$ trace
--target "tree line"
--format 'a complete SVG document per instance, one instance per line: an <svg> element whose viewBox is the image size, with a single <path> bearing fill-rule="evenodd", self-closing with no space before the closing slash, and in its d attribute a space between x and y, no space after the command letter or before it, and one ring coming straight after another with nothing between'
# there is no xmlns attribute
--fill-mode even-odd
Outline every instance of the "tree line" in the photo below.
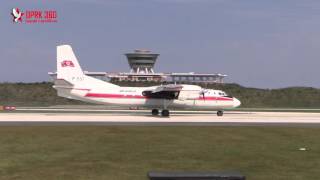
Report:
<svg viewBox="0 0 320 180"><path fill-rule="evenodd" d="M230 95L236 97L241 100L242 104L241 107L287 108L320 108L320 89L308 87L293 87L277 89L264 89L243 87L237 84L197 84L205 88L210 88L223 90ZM39 83L0 83L0 105L25 106L50 106L55 105L88 104L79 101L58 97L56 90L52 88L53 84L50 82L41 82ZM157 83L143 82L117 82L118 85L127 86L147 86L158 85Z"/></svg>

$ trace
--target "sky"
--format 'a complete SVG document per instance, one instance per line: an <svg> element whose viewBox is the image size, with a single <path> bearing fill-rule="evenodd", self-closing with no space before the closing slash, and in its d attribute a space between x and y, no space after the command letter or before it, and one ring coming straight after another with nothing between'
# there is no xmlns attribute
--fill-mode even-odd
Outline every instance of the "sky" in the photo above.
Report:
<svg viewBox="0 0 320 180"><path fill-rule="evenodd" d="M48 72L56 71L56 46L62 44L71 44L74 51L83 69L89 71L122 72L129 72L129 67L124 53L131 52L135 49L148 49L160 55L155 66L155 72L182 72L215 73L227 74L226 82L239 84L245 86L263 88L279 88L295 86L306 86L320 88L320 0L314 0L177 0L68 0L62 1L9 0L0 2L0 82L26 82L49 81ZM23 11L30 10L56 10L58 23L13 23L11 14L12 8L18 8Z"/></svg>

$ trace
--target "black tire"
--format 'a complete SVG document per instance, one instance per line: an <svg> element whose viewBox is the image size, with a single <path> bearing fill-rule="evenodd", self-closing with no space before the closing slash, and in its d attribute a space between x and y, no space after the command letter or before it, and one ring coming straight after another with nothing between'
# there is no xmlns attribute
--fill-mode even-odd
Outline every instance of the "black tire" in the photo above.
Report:
<svg viewBox="0 0 320 180"><path fill-rule="evenodd" d="M169 117L170 113L169 114L169 110L165 109L163 111L162 109L161 115L164 117Z"/></svg>
<svg viewBox="0 0 320 180"><path fill-rule="evenodd" d="M152 109L152 112L151 112L153 116L155 116L159 115L159 110L157 109Z"/></svg>
<svg viewBox="0 0 320 180"><path fill-rule="evenodd" d="M217 111L217 116L223 116L223 111Z"/></svg>

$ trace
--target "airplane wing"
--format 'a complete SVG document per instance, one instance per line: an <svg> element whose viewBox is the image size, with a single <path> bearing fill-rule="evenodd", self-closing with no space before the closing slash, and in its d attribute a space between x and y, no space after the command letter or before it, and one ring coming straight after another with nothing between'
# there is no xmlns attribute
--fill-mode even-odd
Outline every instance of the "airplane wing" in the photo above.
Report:
<svg viewBox="0 0 320 180"><path fill-rule="evenodd" d="M151 98L166 99L176 99L179 95L180 92L183 87L182 85L178 85L170 84L168 85L163 85L159 86L152 90L147 90L142 92L143 96Z"/></svg>

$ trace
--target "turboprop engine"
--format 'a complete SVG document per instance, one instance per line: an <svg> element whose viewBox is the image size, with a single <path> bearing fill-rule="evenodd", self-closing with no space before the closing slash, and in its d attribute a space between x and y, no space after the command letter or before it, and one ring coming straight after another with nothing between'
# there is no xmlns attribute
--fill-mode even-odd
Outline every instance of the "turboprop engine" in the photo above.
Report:
<svg viewBox="0 0 320 180"><path fill-rule="evenodd" d="M200 93L201 95L202 88L200 86L192 85L183 85L183 86L179 94L178 99L181 100L195 99L199 98Z"/></svg>

